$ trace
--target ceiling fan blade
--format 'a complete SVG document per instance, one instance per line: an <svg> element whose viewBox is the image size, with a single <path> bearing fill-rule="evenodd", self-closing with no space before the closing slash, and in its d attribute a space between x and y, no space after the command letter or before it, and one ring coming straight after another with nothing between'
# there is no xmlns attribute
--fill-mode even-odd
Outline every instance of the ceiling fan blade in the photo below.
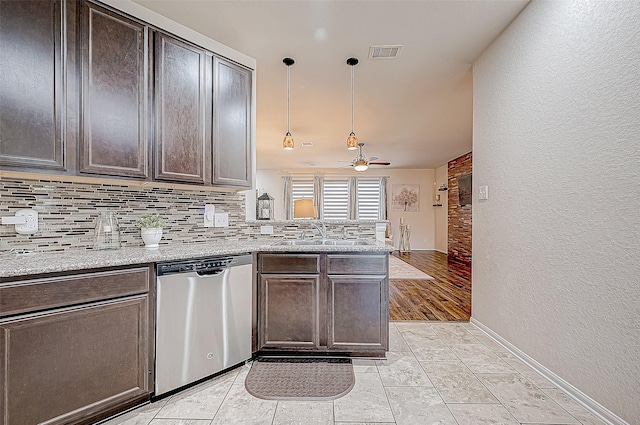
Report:
<svg viewBox="0 0 640 425"><path fill-rule="evenodd" d="M382 161L371 161L370 160L369 165L384 165L386 166L391 164L390 162Z"/></svg>

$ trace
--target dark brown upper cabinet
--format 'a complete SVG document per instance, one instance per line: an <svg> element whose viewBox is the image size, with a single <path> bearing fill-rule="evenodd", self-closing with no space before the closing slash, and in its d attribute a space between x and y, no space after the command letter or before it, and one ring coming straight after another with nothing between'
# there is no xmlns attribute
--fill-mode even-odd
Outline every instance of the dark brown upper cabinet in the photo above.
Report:
<svg viewBox="0 0 640 425"><path fill-rule="evenodd" d="M213 185L252 187L251 129L251 71L216 56L213 63L214 75L213 161Z"/></svg>
<svg viewBox="0 0 640 425"><path fill-rule="evenodd" d="M149 149L148 132L149 121L148 112L148 68L146 63L149 53L149 28L143 24L116 14L89 2L84 2L81 11L82 36L81 40L82 68L82 106L80 140L80 171L86 173L130 177L147 178L149 167L148 153Z"/></svg>
<svg viewBox="0 0 640 425"><path fill-rule="evenodd" d="M64 81L63 72L64 16L61 1L41 1L0 1L0 165L31 169L64 170L66 166L64 150L65 146L64 131Z"/></svg>
<svg viewBox="0 0 640 425"><path fill-rule="evenodd" d="M101 176L120 179L156 181L213 186L234 190L250 188L253 180L252 111L252 70L219 57L215 53L172 35L141 20L93 0L0 0L0 165L3 169L66 175Z"/></svg>
<svg viewBox="0 0 640 425"><path fill-rule="evenodd" d="M162 180L204 184L207 180L211 141L211 56L203 49L161 32L156 32L155 40L155 179Z"/></svg>

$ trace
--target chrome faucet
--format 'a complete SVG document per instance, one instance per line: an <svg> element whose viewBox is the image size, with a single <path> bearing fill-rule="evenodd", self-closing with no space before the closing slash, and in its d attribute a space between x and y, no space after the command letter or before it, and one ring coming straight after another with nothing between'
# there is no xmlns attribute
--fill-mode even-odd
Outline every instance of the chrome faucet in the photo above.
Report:
<svg viewBox="0 0 640 425"><path fill-rule="evenodd" d="M327 237L327 229L325 224L322 220L318 222L320 223L315 222L311 224L318 230L322 239L326 239Z"/></svg>

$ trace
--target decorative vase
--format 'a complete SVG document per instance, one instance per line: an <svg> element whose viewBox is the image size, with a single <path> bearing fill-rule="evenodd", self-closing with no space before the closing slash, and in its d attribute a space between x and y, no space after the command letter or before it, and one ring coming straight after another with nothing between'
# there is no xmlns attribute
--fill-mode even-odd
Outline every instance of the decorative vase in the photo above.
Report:
<svg viewBox="0 0 640 425"><path fill-rule="evenodd" d="M145 248L159 248L159 242L162 238L163 230L162 228L141 228L141 236L145 244Z"/></svg>

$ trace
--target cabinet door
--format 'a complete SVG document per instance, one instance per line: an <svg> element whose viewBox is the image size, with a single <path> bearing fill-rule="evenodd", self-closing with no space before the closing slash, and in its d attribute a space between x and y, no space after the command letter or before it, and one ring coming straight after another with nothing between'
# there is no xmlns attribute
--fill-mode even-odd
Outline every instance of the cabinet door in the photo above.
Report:
<svg viewBox="0 0 640 425"><path fill-rule="evenodd" d="M65 170L63 127L64 90L62 41L63 15L60 1L1 1L0 9L0 165L27 168L36 168Z"/></svg>
<svg viewBox="0 0 640 425"><path fill-rule="evenodd" d="M277 348L281 349L296 348L306 348L313 349L319 347L320 280L318 275L272 274L261 274L259 286L259 307L260 348Z"/></svg>
<svg viewBox="0 0 640 425"><path fill-rule="evenodd" d="M82 111L80 149L80 172L98 174L146 178L148 174L148 119L147 115L148 75L146 60L148 53L148 28L142 24L115 14L86 1L82 7L82 41L81 45L82 61Z"/></svg>
<svg viewBox="0 0 640 425"><path fill-rule="evenodd" d="M148 295L56 311L51 313L0 322L0 367L3 378L0 382L0 416L9 424L34 424L44 422L48 424L77 423L83 419L134 400L148 397L149 385L147 377L149 372L148 351Z"/></svg>
<svg viewBox="0 0 640 425"><path fill-rule="evenodd" d="M373 351L386 350L388 346L388 281L385 275L328 275L328 338L327 345L329 349L342 349L356 351Z"/></svg>
<svg viewBox="0 0 640 425"><path fill-rule="evenodd" d="M220 58L215 57L214 62L214 87L213 158L213 184L228 185L243 187L251 187L252 182L251 117L251 71Z"/></svg>
<svg viewBox="0 0 640 425"><path fill-rule="evenodd" d="M209 163L206 157L210 155L211 123L211 97L209 88L211 84L211 65L204 50L163 33L155 33L155 179L182 182L205 183L205 171Z"/></svg>

